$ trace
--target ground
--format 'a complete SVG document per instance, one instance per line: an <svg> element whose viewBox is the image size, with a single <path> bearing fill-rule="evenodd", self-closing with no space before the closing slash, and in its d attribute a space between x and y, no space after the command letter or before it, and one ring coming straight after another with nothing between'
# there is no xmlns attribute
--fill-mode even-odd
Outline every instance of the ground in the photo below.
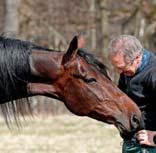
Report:
<svg viewBox="0 0 156 153"><path fill-rule="evenodd" d="M56 116L48 117L44 116L29 118L25 120L27 121L22 121L22 128L18 129L13 126L10 131L3 120L4 119L0 119L0 141L1 139L0 148L0 153L120 153L121 151L122 140L119 135L118 131L112 126L90 119L86 117L79 117L72 115L63 115L61 116Z"/></svg>

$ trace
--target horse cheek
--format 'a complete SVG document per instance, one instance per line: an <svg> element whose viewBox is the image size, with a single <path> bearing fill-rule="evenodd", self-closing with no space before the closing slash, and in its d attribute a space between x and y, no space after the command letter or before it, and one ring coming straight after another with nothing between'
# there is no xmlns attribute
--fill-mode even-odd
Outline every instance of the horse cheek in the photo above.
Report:
<svg viewBox="0 0 156 153"><path fill-rule="evenodd" d="M65 104L68 109L73 113L80 116L87 116L92 109L94 108L94 104L92 100L93 98L94 100L93 94L92 94L89 92L87 92L87 87L84 85L80 86L82 85L80 83L76 83L73 81L68 81L64 90L65 98L65 102L66 100ZM77 90L77 89L81 89L82 90Z"/></svg>

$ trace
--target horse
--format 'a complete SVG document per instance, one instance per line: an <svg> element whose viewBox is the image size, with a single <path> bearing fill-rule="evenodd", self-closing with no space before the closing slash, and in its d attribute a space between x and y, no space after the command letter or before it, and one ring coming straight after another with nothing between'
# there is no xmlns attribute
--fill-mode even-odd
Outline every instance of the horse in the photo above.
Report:
<svg viewBox="0 0 156 153"><path fill-rule="evenodd" d="M81 116L86 116L106 123L115 125L122 137L128 136L132 133L142 128L143 124L142 115L136 104L127 96L121 91L117 87L110 79L108 75L106 66L92 54L84 49L84 40L83 36L75 36L72 40L66 52L62 51L58 51L42 47L31 42L18 39L9 38L2 36L0 38L0 107L6 119L11 111L15 115L17 106L22 110L25 105L18 100L28 99L25 101L30 106L31 101L27 100L32 96L41 95L62 101L69 110L76 115Z"/></svg>

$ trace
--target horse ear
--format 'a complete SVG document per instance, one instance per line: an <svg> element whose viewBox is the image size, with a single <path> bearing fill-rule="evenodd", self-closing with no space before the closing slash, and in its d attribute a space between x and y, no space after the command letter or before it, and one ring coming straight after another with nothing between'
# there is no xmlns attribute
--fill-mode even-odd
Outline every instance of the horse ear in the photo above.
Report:
<svg viewBox="0 0 156 153"><path fill-rule="evenodd" d="M75 56L76 56L78 49L78 48L82 48L84 44L84 40L82 36L75 36L70 43L69 47L67 51L64 55L63 57L62 64L64 64L74 57Z"/></svg>

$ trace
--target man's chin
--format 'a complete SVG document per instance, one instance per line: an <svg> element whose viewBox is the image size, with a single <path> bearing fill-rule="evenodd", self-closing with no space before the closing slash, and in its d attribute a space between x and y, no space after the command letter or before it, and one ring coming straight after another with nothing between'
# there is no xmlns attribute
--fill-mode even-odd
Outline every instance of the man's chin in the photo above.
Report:
<svg viewBox="0 0 156 153"><path fill-rule="evenodd" d="M134 72L124 72L125 77L126 76L130 76L129 77L134 75Z"/></svg>

